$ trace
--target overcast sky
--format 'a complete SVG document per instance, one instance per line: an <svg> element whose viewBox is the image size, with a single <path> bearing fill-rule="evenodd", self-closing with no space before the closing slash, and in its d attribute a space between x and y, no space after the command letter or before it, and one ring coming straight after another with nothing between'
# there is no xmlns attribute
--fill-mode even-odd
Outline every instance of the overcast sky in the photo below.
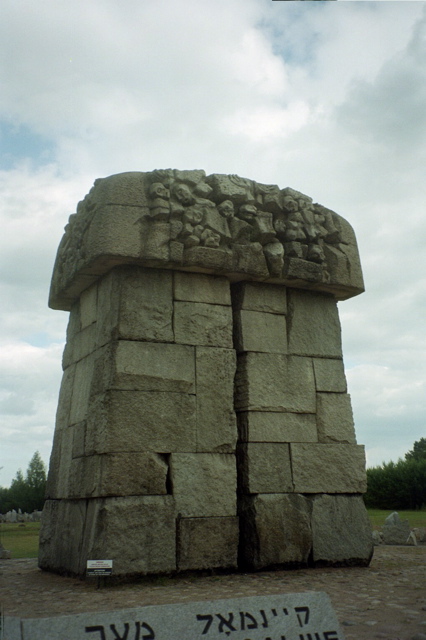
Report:
<svg viewBox="0 0 426 640"><path fill-rule="evenodd" d="M426 434L426 349L425 326L426 272L425 244L426 238L426 9L423 2L354 2L281 2L266 0L0 0L0 299L0 485L8 486L20 467L25 471L35 450L49 463L68 312L48 310L47 300L54 257L67 220L96 178L125 171L148 171L158 168L203 169L210 173L230 173L301 191L347 218L357 233L367 292L339 305L346 371L353 405L358 442L366 445L368 466L399 458Z"/></svg>

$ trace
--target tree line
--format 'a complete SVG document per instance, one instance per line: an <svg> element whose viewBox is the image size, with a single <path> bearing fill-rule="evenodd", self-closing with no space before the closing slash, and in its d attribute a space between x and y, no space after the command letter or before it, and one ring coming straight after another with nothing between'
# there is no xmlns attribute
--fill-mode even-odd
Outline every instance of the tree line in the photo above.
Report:
<svg viewBox="0 0 426 640"><path fill-rule="evenodd" d="M20 508L23 513L31 513L35 510L42 510L45 501L46 479L46 467L38 451L36 451L31 460L28 466L25 477L21 469L19 469L9 488L0 487L0 513L4 514L14 509L18 511Z"/></svg>
<svg viewBox="0 0 426 640"><path fill-rule="evenodd" d="M405 454L404 459L400 459L396 462L388 462L367 470L367 492L364 497L366 506L372 508L395 510L416 510L426 507L426 438L422 438L414 443L413 449Z"/></svg>

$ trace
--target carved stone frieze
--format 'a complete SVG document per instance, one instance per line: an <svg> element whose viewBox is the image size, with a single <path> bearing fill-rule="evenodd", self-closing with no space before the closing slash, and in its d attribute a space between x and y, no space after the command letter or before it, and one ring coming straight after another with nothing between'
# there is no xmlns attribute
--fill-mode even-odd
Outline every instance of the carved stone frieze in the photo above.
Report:
<svg viewBox="0 0 426 640"><path fill-rule="evenodd" d="M122 264L137 264L142 266L208 273L227 276L231 281L254 280L332 293L336 299L345 299L361 293L364 289L355 235L349 223L331 210L313 202L311 198L293 189L263 184L234 175L214 174L207 176L203 170L178 170L166 169L144 173L138 172L124 173L97 180L89 193L78 206L76 214L71 215L59 248L53 275L50 296L50 307L68 310L82 291L113 267Z"/></svg>

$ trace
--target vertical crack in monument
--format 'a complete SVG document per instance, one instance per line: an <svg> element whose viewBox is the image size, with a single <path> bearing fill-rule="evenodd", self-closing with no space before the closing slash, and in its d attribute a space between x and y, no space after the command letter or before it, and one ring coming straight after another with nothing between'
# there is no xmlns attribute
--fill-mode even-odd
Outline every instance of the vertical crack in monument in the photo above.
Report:
<svg viewBox="0 0 426 640"><path fill-rule="evenodd" d="M83 576L87 559L113 558L115 575L147 574L216 568L252 570L289 565L330 564L368 564L372 553L371 531L361 495L366 489L364 448L357 444L343 364L337 302L363 292L363 281L354 231L343 218L293 189L261 184L236 176L167 169L148 173L130 172L98 180L70 218L60 245L52 277L50 307L70 311L57 417L40 538L40 568Z"/></svg>

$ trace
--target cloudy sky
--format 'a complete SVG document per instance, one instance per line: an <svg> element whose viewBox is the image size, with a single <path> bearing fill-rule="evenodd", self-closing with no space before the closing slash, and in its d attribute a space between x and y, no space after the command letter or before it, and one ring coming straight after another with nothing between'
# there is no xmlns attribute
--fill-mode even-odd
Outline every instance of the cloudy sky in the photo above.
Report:
<svg viewBox="0 0 426 640"><path fill-rule="evenodd" d="M67 313L46 308L54 256L68 218L96 178L124 171L173 167L236 174L263 182L293 187L344 216L356 228L367 293L339 304L347 375L359 442L366 445L368 466L399 458L426 433L426 349L425 326L426 273L425 245L426 217L426 8L423 2L398 1L281 2L264 0L0 0L0 299L0 485L7 487L19 468L24 470L36 449L48 463L52 441Z"/></svg>

